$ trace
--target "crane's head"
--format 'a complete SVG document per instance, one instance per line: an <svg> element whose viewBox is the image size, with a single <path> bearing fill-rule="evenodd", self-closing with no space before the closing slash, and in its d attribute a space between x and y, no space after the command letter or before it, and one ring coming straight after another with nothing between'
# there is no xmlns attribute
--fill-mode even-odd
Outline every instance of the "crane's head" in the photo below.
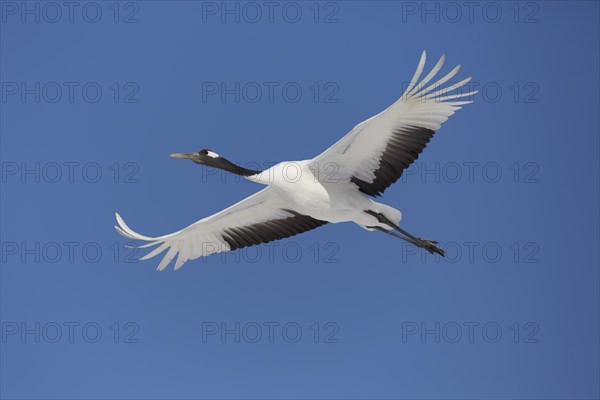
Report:
<svg viewBox="0 0 600 400"><path fill-rule="evenodd" d="M222 168L223 163L227 163L228 161L209 149L204 149L197 152L187 153L170 154L170 157L177 158L188 159L193 161L194 163L214 167Z"/></svg>
<svg viewBox="0 0 600 400"><path fill-rule="evenodd" d="M260 173L263 171L254 170L241 167L220 156L209 149L204 149L197 152L187 153L170 154L171 157L176 158L188 159L193 161L194 163L217 168L242 176L252 176Z"/></svg>

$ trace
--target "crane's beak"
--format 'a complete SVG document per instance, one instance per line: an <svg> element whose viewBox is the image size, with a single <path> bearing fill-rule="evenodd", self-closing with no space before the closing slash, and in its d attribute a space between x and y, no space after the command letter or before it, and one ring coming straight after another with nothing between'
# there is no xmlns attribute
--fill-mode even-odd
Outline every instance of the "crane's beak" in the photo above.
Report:
<svg viewBox="0 0 600 400"><path fill-rule="evenodd" d="M170 154L170 157L174 158L189 159L193 159L193 157L197 154L195 153L173 153L175 154Z"/></svg>

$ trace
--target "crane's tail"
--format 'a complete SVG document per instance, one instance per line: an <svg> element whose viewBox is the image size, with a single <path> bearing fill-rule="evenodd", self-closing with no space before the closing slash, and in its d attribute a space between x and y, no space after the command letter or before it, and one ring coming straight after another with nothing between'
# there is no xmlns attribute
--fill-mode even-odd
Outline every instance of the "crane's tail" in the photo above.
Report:
<svg viewBox="0 0 600 400"><path fill-rule="evenodd" d="M402 213L397 209L382 203L376 202L372 200L376 204L374 208L376 212L380 213L396 225L399 225L402 218Z"/></svg>

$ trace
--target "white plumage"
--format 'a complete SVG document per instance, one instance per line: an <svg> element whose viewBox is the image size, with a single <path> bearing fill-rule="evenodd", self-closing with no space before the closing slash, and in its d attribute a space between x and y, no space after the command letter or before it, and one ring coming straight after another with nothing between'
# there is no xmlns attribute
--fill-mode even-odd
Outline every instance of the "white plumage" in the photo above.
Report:
<svg viewBox="0 0 600 400"><path fill-rule="evenodd" d="M215 166L242 175L251 181L268 186L264 189L220 212L200 220L178 232L158 237L148 237L132 231L117 212L117 231L127 238L148 242L143 247L158 246L141 259L148 259L167 251L157 269L162 270L177 256L175 269L179 269L187 260L292 236L328 223L352 221L369 230L377 229L409 241L432 252L444 253L434 246L437 242L416 238L399 228L400 211L370 199L379 195L399 178L404 170L417 158L435 132L455 111L472 101L460 100L474 95L476 91L465 93L455 91L470 82L470 78L445 86L459 71L460 65L430 85L442 67L445 59L443 55L430 72L420 81L427 55L423 52L416 71L404 94L387 109L359 124L332 146L313 159L293 162L282 162L265 171L250 171L236 166L209 150L172 156L191 159L197 163ZM392 233L394 229L401 232L404 236Z"/></svg>

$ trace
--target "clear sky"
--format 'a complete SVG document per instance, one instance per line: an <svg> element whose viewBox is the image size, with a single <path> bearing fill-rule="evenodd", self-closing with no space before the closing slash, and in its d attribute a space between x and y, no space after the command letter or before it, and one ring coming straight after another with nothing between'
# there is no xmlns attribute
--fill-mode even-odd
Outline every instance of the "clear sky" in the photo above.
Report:
<svg viewBox="0 0 600 400"><path fill-rule="evenodd" d="M593 399L599 394L599 120L599 2L377 2L362 1L245 3L174 1L21 2L1 1L0 5L1 317L0 393L3 398L496 398ZM447 55L446 72L459 62L463 67L457 78L473 76L474 101L447 121L415 165L380 200L403 211L403 227L412 233L439 240L448 253L447 259L437 259L393 238L348 224L329 225L281 242L187 263L180 271L155 272L158 260L135 262L143 253L122 248L128 242L114 231L114 211L119 211L132 228L148 235L168 234L252 194L261 187L167 155L209 148L246 167L313 157L362 121L396 101L413 73L422 50L427 50L429 69L443 52Z"/></svg>

